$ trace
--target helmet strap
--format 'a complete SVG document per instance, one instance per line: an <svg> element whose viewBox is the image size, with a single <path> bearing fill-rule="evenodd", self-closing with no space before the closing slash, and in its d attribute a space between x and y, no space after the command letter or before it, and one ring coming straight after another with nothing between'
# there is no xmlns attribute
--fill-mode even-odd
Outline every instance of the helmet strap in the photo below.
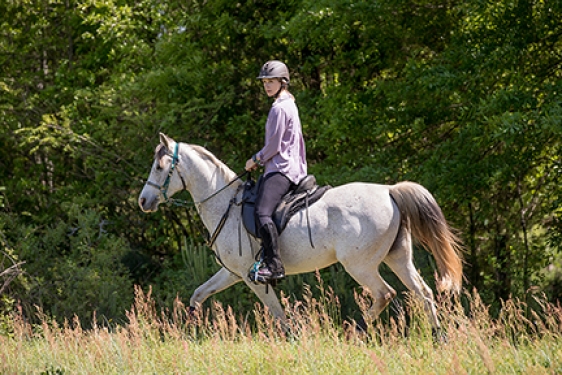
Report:
<svg viewBox="0 0 562 375"><path fill-rule="evenodd" d="M280 79L281 84L280 88L276 94L274 96L275 99L279 99L278 98L281 92L285 89L287 89L288 85L285 81L284 79Z"/></svg>

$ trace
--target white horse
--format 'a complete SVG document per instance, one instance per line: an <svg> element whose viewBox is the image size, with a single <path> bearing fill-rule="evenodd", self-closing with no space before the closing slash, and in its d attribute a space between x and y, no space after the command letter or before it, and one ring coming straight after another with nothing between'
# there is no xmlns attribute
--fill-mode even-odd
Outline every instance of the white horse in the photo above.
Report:
<svg viewBox="0 0 562 375"><path fill-rule="evenodd" d="M362 286L372 293L373 302L365 318L374 320L396 295L396 291L385 282L378 271L382 261L397 275L406 287L420 297L434 329L440 328L432 292L417 271L413 263L412 236L422 243L434 255L439 271L438 289L445 291L459 291L462 284L462 270L461 249L458 239L449 227L434 197L421 185L410 182L402 182L392 186L367 183L352 183L329 189L322 198L309 208L309 218L314 248L309 241L306 214L302 211L293 216L280 236L281 257L288 275L314 271L340 262L348 273ZM231 200L239 191L240 179L229 185L236 178L236 174L202 146L179 143L161 133L150 175L139 197L139 205L144 212L155 212L160 204L177 192L185 189L189 191L205 226L211 233L216 229ZM274 291L266 292L266 286L253 284L247 277L249 269L255 261L251 249L259 248L257 241L239 230L241 218L240 206L232 206L230 214L212 247L223 267L207 281L196 289L190 300L191 308L198 307L210 296L242 281L252 289L274 316L284 321L284 311Z"/></svg>

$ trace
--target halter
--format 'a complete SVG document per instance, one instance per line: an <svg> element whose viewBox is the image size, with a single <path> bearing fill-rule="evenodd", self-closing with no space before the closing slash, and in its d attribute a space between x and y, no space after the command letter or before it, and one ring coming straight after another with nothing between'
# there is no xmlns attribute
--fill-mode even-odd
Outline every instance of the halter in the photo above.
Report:
<svg viewBox="0 0 562 375"><path fill-rule="evenodd" d="M178 152L179 148L179 143L176 143L175 149L173 154L167 153L168 156L172 157L172 163L170 168L166 179L163 184L164 185L159 185L149 180L145 183L158 189L166 201L163 202L167 203L171 201L171 198L168 198L167 192L168 190L172 175L173 175L176 165L179 164ZM182 176L178 173L185 191L187 188L185 182Z"/></svg>

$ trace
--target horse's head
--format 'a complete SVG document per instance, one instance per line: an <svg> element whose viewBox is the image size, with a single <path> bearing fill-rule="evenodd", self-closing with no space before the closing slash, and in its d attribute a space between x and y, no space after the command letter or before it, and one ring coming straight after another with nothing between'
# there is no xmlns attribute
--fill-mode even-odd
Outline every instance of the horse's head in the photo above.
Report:
<svg viewBox="0 0 562 375"><path fill-rule="evenodd" d="M155 212L161 202L165 202L178 191L186 188L184 180L180 175L177 167L181 159L178 154L179 144L164 134L160 132L160 144L156 147L154 160L149 177L139 197L138 203L143 212Z"/></svg>

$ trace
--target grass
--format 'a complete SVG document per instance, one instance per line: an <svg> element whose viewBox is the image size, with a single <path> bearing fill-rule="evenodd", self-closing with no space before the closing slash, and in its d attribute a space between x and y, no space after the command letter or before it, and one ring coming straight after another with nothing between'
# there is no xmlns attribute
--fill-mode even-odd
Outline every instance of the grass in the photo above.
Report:
<svg viewBox="0 0 562 375"><path fill-rule="evenodd" d="M542 311L528 315L525 304L515 300L505 301L500 317L492 319L476 294L467 297L468 305L463 308L458 302L444 301L438 305L447 340L435 342L422 309L415 300L406 305L407 313L385 324L376 321L369 329L368 336L357 334L353 322L342 322L337 313L337 299L329 292L324 293L321 301L314 299L309 292L299 301L283 300L288 318L287 326L283 328L257 305L252 318L236 316L231 309L217 303L199 316L191 317L183 304L177 300L172 311L157 312L150 294L137 289L136 302L127 314L128 322L120 326L97 326L85 331L77 319L61 326L44 316L40 325L33 327L24 321L21 314L15 314L9 318L9 331L0 336L0 374L296 374L562 374L562 307L542 302ZM360 307L369 304L365 296L357 295Z"/></svg>

